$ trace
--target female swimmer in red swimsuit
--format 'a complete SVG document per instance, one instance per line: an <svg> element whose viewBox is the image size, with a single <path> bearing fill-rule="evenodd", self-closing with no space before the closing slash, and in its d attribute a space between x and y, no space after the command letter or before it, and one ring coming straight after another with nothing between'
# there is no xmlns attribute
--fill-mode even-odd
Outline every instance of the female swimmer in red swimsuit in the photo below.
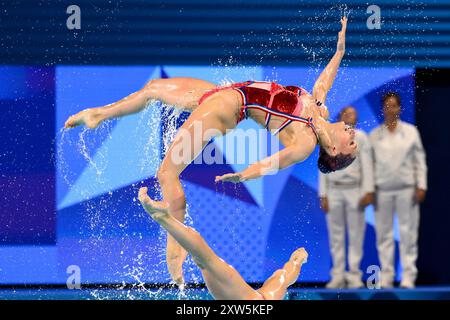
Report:
<svg viewBox="0 0 450 320"><path fill-rule="evenodd" d="M154 201L147 195L147 187L140 188L138 197L142 205L152 218L166 230L181 246L185 250L191 255L195 263L200 269L207 287L209 291L215 299L224 300L281 300L285 295L288 287L298 280L302 265L307 262L308 254L304 248L300 248L293 252L288 262L285 263L282 269L275 271L270 278L266 280L260 289L255 290L247 284L239 273L230 265L215 254L198 232L192 228L185 225L173 217L169 212L168 204Z"/></svg>
<svg viewBox="0 0 450 320"><path fill-rule="evenodd" d="M199 154L212 136L225 133L234 128L241 119L249 117L277 135L285 148L269 157L253 164L241 172L216 177L216 181L228 181L236 183L256 178L305 160L314 151L316 144L320 145L319 169L324 172L329 172L346 167L353 161L357 147L354 141L354 131L343 123L328 123L328 111L324 104L327 94L331 87L345 51L345 37L347 18L343 17L341 21L342 28L339 34L336 52L316 82L311 95L301 88L294 86L283 86L274 82L250 81L219 87L209 82L193 78L176 78L151 80L140 90L117 102L103 107L87 109L72 116L65 123L66 129L83 124L90 128L96 128L102 120L120 117L141 111L150 100L157 99L167 104L192 112L178 132L158 170L157 177L161 186L164 203L168 203L168 212L180 222L184 221L186 202L179 175ZM168 269L172 279L178 284L183 284L182 264L186 257L186 251L169 235L166 254ZM199 126L201 142L197 138ZM183 162L178 158L183 154Z"/></svg>

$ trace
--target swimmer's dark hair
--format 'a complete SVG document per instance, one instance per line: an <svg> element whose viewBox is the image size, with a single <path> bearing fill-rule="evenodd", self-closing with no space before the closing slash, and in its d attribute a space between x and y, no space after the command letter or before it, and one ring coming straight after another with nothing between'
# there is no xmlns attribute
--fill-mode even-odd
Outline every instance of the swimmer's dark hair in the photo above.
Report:
<svg viewBox="0 0 450 320"><path fill-rule="evenodd" d="M326 174L339 170L343 169L347 167L355 160L355 156L349 154L345 155L341 153L335 156L330 155L321 147L319 152L318 165L319 170L323 173Z"/></svg>
<svg viewBox="0 0 450 320"><path fill-rule="evenodd" d="M396 99L399 106L401 105L401 99L399 94L395 92L388 92L382 96L382 103L384 107L385 102L390 98L394 98Z"/></svg>

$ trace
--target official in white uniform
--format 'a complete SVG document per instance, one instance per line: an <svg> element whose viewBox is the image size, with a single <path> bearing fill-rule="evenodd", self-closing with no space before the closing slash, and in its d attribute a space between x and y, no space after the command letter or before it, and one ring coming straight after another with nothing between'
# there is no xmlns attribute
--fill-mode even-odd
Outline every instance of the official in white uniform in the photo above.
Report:
<svg viewBox="0 0 450 320"><path fill-rule="evenodd" d="M383 98L384 123L371 132L370 139L374 152L376 195L376 208L375 217L378 253L381 266L381 286L385 288L393 287L395 272L394 261L395 247L393 227L394 213L397 213L400 237L400 259L403 271L402 280L400 286L404 288L414 288L417 275L416 263L418 252L419 203L424 200L427 187L427 169L424 151L419 133L416 127L400 120L401 103L400 98L396 93L388 93Z"/></svg>
<svg viewBox="0 0 450 320"><path fill-rule="evenodd" d="M330 248L333 264L331 272L331 281L325 286L330 289L345 288L360 288L364 286L361 280L362 273L360 267L363 251L363 246L366 224L364 210L366 206L373 202L374 193L372 151L369 140L365 133L360 130L355 130L355 139L358 145L358 154L354 162L348 168L327 174L319 173L319 194L322 209L327 213L326 217L328 229ZM349 125L355 126L357 121L357 113L353 107L346 107L341 111L340 120ZM348 233L348 260L349 270L346 274L346 229Z"/></svg>

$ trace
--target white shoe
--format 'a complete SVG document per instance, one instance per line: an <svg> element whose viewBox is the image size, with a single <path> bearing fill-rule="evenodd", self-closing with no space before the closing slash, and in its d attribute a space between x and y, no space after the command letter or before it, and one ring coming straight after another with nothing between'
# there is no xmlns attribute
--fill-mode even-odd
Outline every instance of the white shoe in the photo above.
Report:
<svg viewBox="0 0 450 320"><path fill-rule="evenodd" d="M361 273L359 272L347 272L345 276L346 284L347 284L347 288L352 289L359 289L365 287L365 286L361 279Z"/></svg>
<svg viewBox="0 0 450 320"><path fill-rule="evenodd" d="M344 279L332 279L331 281L326 284L326 288L329 289L339 289L346 288L346 284Z"/></svg>
<svg viewBox="0 0 450 320"><path fill-rule="evenodd" d="M359 279L357 280L347 281L347 288L352 289L360 289L365 287L364 283Z"/></svg>
<svg viewBox="0 0 450 320"><path fill-rule="evenodd" d="M402 280L400 284L400 288L407 289L413 289L415 288L415 284L414 282L410 280L409 280L406 279Z"/></svg>
<svg viewBox="0 0 450 320"><path fill-rule="evenodd" d="M384 289L392 289L394 287L393 282L394 281L383 281L382 279L381 284L381 288Z"/></svg>

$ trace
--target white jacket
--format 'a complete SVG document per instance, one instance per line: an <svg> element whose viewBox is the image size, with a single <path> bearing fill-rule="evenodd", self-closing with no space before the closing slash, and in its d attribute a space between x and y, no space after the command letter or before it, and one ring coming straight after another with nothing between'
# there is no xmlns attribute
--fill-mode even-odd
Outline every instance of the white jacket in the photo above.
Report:
<svg viewBox="0 0 450 320"><path fill-rule="evenodd" d="M395 190L407 187L416 187L427 190L427 168L425 154L419 133L416 127L403 121L399 121L396 128L391 134L384 124L374 129L370 134L370 139L374 153L375 173L375 184L379 190Z"/></svg>

